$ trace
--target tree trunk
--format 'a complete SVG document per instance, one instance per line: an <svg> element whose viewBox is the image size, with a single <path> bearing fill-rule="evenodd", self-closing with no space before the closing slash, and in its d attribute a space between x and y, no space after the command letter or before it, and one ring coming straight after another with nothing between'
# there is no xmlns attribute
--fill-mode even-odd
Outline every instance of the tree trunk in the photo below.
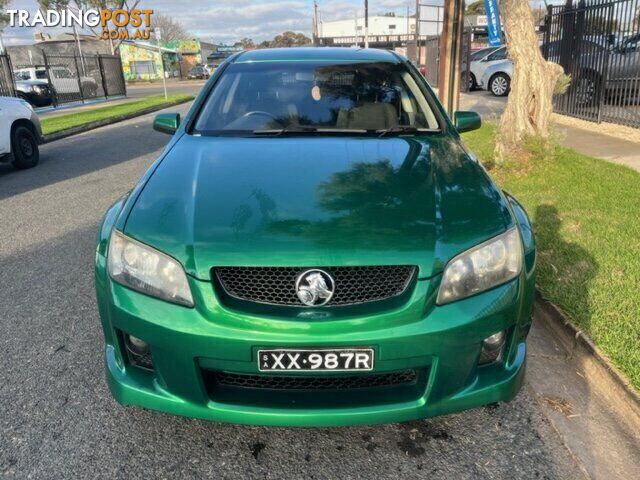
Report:
<svg viewBox="0 0 640 480"><path fill-rule="evenodd" d="M499 163L507 157L516 156L525 138L531 136L549 138L549 119L552 112L552 98L557 79L563 72L561 66L544 60L539 47L538 36L535 30L534 19L528 0L503 0L501 4L503 15L508 55L513 63L513 74L511 80L511 89L505 110L500 121L496 145L496 159Z"/></svg>

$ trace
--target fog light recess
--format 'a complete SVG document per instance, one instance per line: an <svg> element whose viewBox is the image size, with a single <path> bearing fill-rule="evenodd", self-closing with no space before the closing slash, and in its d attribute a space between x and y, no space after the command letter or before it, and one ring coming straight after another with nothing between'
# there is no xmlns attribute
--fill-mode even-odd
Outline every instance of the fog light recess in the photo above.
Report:
<svg viewBox="0 0 640 480"><path fill-rule="evenodd" d="M125 337L125 343L130 362L136 366L149 370L153 369L153 364L149 344L139 338L126 334Z"/></svg>
<svg viewBox="0 0 640 480"><path fill-rule="evenodd" d="M500 360L502 356L504 348L506 336L504 330L488 337L483 340L480 357L478 363L480 365L484 365L496 362Z"/></svg>

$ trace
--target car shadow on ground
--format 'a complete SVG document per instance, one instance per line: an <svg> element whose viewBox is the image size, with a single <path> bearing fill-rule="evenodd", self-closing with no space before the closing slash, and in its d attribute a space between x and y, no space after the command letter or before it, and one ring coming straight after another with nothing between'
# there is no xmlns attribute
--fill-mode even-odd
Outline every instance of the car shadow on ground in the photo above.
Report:
<svg viewBox="0 0 640 480"><path fill-rule="evenodd" d="M543 204L536 207L533 223L538 257L536 283L543 296L553 300L560 305L569 318L582 329L588 331L592 312L590 298L590 289L599 267L594 257L581 244L567 240L581 227L575 220L562 218L556 206ZM573 353L561 346L560 340L550 335L542 345L538 338L531 338L529 343L538 343L537 354L540 358L532 358L529 362L537 362L547 373L536 371L537 367L531 364L529 380L537 383L533 387L539 394L538 399L557 425L562 425L563 435L573 437L566 440L570 449L578 452L578 457L593 478L605 473L591 470L603 462L598 461L598 441L596 437L601 435L588 420L582 418L597 404L591 397L597 393L592 392L590 384L578 373L570 366Z"/></svg>
<svg viewBox="0 0 640 480"><path fill-rule="evenodd" d="M555 206L549 205L539 205L535 212L533 224L538 255L537 272L537 284L543 295L549 298L560 299L564 310L582 329L589 330L589 320L592 314L589 297L590 284L598 272L598 265L594 257L583 247L578 243L564 240L571 237L572 231L581 228L577 222L567 221L562 229L563 220Z"/></svg>

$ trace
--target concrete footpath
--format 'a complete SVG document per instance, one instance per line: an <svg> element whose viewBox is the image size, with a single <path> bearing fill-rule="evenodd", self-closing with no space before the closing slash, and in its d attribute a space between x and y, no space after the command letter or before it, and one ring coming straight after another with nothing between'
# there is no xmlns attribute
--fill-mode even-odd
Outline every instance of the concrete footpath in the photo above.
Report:
<svg viewBox="0 0 640 480"><path fill-rule="evenodd" d="M563 336L557 331L556 322L542 303L538 300L534 313L534 323L528 339L528 356L526 388L535 400L562 440L565 446L589 479L625 479L640 478L640 417L635 409L627 402L627 398L594 361L593 356L582 354L573 345L563 343Z"/></svg>
<svg viewBox="0 0 640 480"><path fill-rule="evenodd" d="M554 132L562 145L587 155L627 166L640 172L640 129L608 124L598 124L555 114L553 115ZM506 105L507 97L495 97L485 91L478 91L469 93L462 93L460 100L462 110L470 110L478 112L485 120L498 120Z"/></svg>

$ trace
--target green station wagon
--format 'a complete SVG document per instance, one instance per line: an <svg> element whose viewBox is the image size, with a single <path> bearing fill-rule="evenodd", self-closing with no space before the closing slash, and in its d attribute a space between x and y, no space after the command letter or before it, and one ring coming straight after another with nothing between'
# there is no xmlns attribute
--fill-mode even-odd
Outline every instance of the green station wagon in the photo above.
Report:
<svg viewBox="0 0 640 480"><path fill-rule="evenodd" d="M174 134L168 145L131 192L110 207L100 226L95 259L96 292L104 332L107 380L116 401L175 414L218 421L266 425L321 426L396 422L439 415L512 399L520 389L525 369L526 337L530 328L534 293L535 248L530 222L520 204L497 188L474 155L463 146L458 133L480 127L480 118L473 112L457 112L451 122L416 68L394 52L343 48L253 50L233 55L218 68L183 119L177 114L159 114L153 128Z"/></svg>

